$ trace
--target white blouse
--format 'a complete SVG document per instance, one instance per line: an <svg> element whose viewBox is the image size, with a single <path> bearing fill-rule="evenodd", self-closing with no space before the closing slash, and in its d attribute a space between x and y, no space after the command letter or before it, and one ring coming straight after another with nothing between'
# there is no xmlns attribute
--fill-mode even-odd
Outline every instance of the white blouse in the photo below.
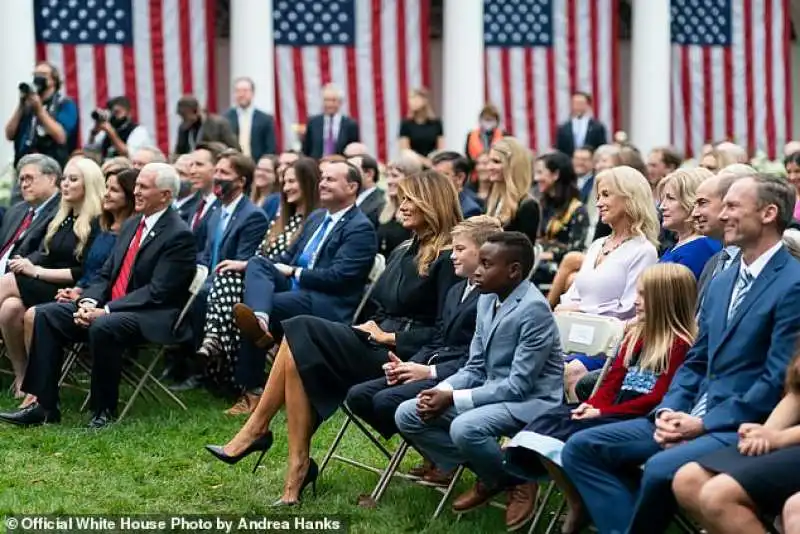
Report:
<svg viewBox="0 0 800 534"><path fill-rule="evenodd" d="M561 298L561 305L577 304L581 312L614 317L624 320L632 318L635 314L636 287L639 275L648 267L658 262L657 248L644 237L638 236L625 242L609 254L601 264L595 268L595 263L608 236L594 241L587 251L584 261L570 288Z"/></svg>

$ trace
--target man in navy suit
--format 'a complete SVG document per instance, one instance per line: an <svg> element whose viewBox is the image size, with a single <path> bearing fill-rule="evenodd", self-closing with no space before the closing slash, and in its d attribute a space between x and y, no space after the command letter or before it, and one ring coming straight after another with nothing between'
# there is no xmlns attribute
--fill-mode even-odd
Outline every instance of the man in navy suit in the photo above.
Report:
<svg viewBox="0 0 800 534"><path fill-rule="evenodd" d="M220 143L212 142L198 144L196 149L192 152L189 168L189 176L192 186L195 208L189 218L188 224L195 236L198 259L205 247L208 234L208 221L210 217L219 207L219 201L213 191L213 183L215 168L219 155L227 148Z"/></svg>
<svg viewBox="0 0 800 534"><path fill-rule="evenodd" d="M276 154L276 145L275 124L273 116L255 108L253 102L255 87L253 80L247 77L237 78L234 84L234 94L236 106L229 109L224 115L237 137L243 154L252 158L254 162L258 162L263 155Z"/></svg>
<svg viewBox="0 0 800 534"><path fill-rule="evenodd" d="M466 218L482 214L484 209L476 195L472 190L463 188L470 170L469 162L457 152L448 151L446 152L441 152L434 157L432 162L435 170L449 178L453 183L458 193L462 214Z"/></svg>
<svg viewBox="0 0 800 534"><path fill-rule="evenodd" d="M590 94L578 91L571 96L571 104L572 112L570 120L563 123L558 127L556 141L556 149L571 157L576 148L587 146L595 149L607 143L607 134L605 126L591 115L592 98Z"/></svg>
<svg viewBox="0 0 800 534"><path fill-rule="evenodd" d="M346 162L337 162L325 165L319 186L320 202L324 209L311 214L300 236L291 247L274 262L260 256L252 257L248 262L245 274L244 302L234 306L234 317L243 334L243 341L238 360L235 375L236 380L247 392L244 398L252 408L258 399L254 391L264 383L265 350L282 336L281 321L295 316L307 314L339 322L350 322L361 297L377 252L377 239L374 227L363 213L354 205L361 187L361 174L358 168Z"/></svg>
<svg viewBox="0 0 800 534"><path fill-rule="evenodd" d="M302 147L302 151L305 155L317 159L334 154L343 154L345 148L348 144L360 141L359 126L355 120L341 113L340 109L343 101L341 90L332 84L327 84L323 89L323 114L310 117L306 126Z"/></svg>
<svg viewBox="0 0 800 534"><path fill-rule="evenodd" d="M791 220L795 201L795 189L782 178L754 172L752 176L734 181L724 198L720 219L724 225L725 242L741 248L741 260L715 277L709 284L701 310L699 335L661 404L647 417L588 429L573 436L562 451L563 466L583 498L600 533L659 533L667 529L676 508L671 488L673 476L684 464L737 442L737 428L744 422L763 422L782 396L785 369L794 352L800 318L800 265L782 244L782 233Z"/></svg>

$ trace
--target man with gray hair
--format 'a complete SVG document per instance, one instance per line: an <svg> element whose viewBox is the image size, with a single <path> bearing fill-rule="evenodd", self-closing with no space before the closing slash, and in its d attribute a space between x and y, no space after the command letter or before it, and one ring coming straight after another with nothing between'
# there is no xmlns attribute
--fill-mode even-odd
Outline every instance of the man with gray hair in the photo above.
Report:
<svg viewBox="0 0 800 534"><path fill-rule="evenodd" d="M102 428L111 423L116 415L124 350L146 342L158 344L179 344L191 339L187 324L173 332L178 315L189 298L189 288L196 272L194 236L171 205L180 188L177 172L167 163L151 163L144 167L137 178L134 192L136 216L129 218L120 230L116 245L95 281L73 302L56 302L37 307L28 365L22 390L37 397L37 402L16 412L0 414L0 420L20 426L60 422L58 383L65 348L76 342L86 343L92 356L91 405L93 414L89 428Z"/></svg>
<svg viewBox="0 0 800 534"><path fill-rule="evenodd" d="M39 248L48 226L59 207L59 196L58 184L63 170L57 161L49 156L41 154L30 154L22 157L17 166L18 182L23 201L16 204L5 214L0 231L0 273L5 273L8 260L15 256L26 256Z"/></svg>
<svg viewBox="0 0 800 534"><path fill-rule="evenodd" d="M131 157L132 163L134 168L140 170L146 165L150 163L166 163L167 159L163 152L159 148L152 146L143 146L134 152Z"/></svg>
<svg viewBox="0 0 800 534"><path fill-rule="evenodd" d="M323 114L316 115L309 118L302 144L302 151L305 155L317 159L334 154L343 154L345 149L349 144L359 142L360 138L358 122L340 112L343 99L343 95L340 89L332 84L328 84L323 87L322 95L323 99Z"/></svg>

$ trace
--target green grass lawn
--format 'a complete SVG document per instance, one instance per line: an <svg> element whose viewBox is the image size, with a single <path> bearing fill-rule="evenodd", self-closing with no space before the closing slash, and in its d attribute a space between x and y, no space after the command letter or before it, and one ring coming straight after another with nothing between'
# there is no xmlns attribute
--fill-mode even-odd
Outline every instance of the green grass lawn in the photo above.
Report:
<svg viewBox="0 0 800 534"><path fill-rule="evenodd" d="M77 413L83 397L75 390L63 390L63 423L29 430L0 425L0 516L27 514L168 514L271 515L269 504L281 496L286 445L285 423L282 413L273 426L275 442L257 473L251 474L255 455L234 466L223 465L202 448L207 443L225 443L238 429L244 420L222 414L229 404L198 391L183 396L191 411L158 408L147 400L139 400L123 423L98 433L84 429L88 414ZM394 481L376 509L362 509L355 505L358 495L371 492L377 478L374 474L333 461L319 480L316 499L308 491L302 507L291 512L307 514L340 514L348 517L351 532L439 532L464 533L505 531L502 511L488 507L458 519L447 509L437 521L428 522L441 494L401 480ZM380 463L381 456L355 428L346 437L340 450L346 455ZM314 439L312 454L320 462L343 420L340 415L325 423ZM0 410L14 409L15 401L5 393L10 382L4 375L1 379ZM419 458L410 453L406 464L414 464ZM460 486L466 488L472 479L468 477Z"/></svg>

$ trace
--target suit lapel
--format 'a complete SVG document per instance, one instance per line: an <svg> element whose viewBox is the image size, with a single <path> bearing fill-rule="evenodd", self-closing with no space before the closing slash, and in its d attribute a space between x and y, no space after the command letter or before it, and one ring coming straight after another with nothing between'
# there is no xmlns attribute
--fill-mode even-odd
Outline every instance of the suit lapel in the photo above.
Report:
<svg viewBox="0 0 800 534"><path fill-rule="evenodd" d="M452 298L447 299L443 313L443 325L444 329L443 336L446 339L454 324L460 314L461 304L461 298L466 287L467 281L463 280L454 286L453 293L451 293Z"/></svg>
<svg viewBox="0 0 800 534"><path fill-rule="evenodd" d="M509 295L496 312L493 319L489 317L490 325L484 346L488 347L495 332L501 321L512 312L516 309L524 294L527 290L527 284L523 282ZM492 302L493 307L497 301L497 296ZM492 310L490 307L490 315Z"/></svg>
<svg viewBox="0 0 800 534"><path fill-rule="evenodd" d="M336 149L338 153L340 147L344 148L343 147L346 140L346 129L348 122L347 116L342 115L340 120L339 129L337 136L337 143Z"/></svg>
<svg viewBox="0 0 800 534"><path fill-rule="evenodd" d="M160 217L152 229L143 237L140 245L138 254L141 254L144 249L159 235L163 232L166 226L171 223L172 212L168 210Z"/></svg>
<svg viewBox="0 0 800 534"><path fill-rule="evenodd" d="M328 243L332 242L332 241L347 221L354 215L354 210L359 208L352 206L332 227L327 237L325 238L317 249L316 256L318 259L320 256L327 247Z"/></svg>
<svg viewBox="0 0 800 534"><path fill-rule="evenodd" d="M243 197L239 202L229 220L226 227L221 240L220 248L232 231L235 225L237 220L240 216L241 212L244 208L247 198ZM220 215L220 224L222 219Z"/></svg>

